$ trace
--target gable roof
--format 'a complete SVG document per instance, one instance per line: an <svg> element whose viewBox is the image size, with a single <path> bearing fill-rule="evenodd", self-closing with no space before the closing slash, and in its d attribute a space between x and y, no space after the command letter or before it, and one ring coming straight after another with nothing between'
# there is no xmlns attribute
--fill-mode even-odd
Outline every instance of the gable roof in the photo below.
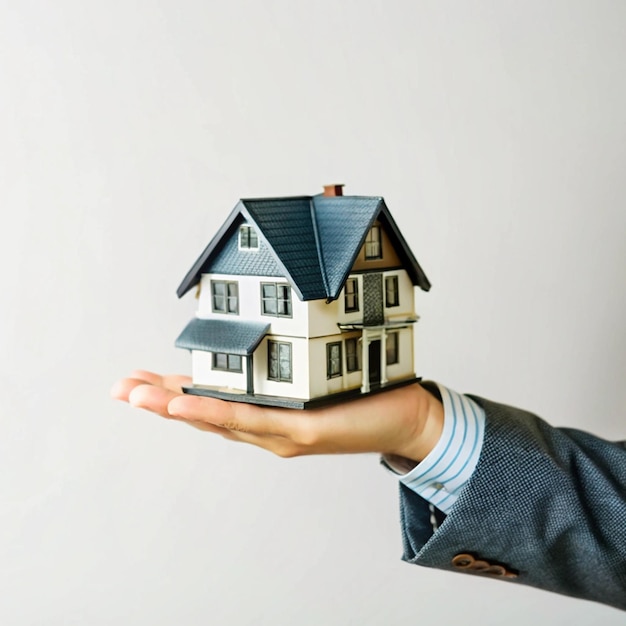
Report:
<svg viewBox="0 0 626 626"><path fill-rule="evenodd" d="M202 274L224 268L224 252L229 251L232 271L223 273L246 273L245 268L239 268L232 242L241 224L245 222L256 228L259 238L259 249L264 255L264 263L270 270L267 275L273 275L279 269L302 300L326 299L330 301L338 297L371 227L375 220L379 220L410 277L414 285L428 291L431 285L410 249L381 197L351 196L328 196L319 195L294 197L240 200L217 233L188 272L176 292L180 298L199 281Z"/></svg>

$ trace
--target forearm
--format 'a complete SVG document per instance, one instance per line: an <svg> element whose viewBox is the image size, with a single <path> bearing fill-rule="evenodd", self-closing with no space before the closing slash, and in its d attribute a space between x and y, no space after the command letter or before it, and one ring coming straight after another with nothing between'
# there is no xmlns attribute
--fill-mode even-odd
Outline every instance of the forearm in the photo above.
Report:
<svg viewBox="0 0 626 626"><path fill-rule="evenodd" d="M461 571L452 563L456 555L467 553L491 563L502 563L507 570L519 574L514 581L568 595L595 600L626 610L626 450L621 446L578 431L554 428L532 414L476 398L487 414L484 445L476 469L438 530L434 533L428 521L426 501L405 487L401 487L401 511L406 560L413 563L455 571Z"/></svg>

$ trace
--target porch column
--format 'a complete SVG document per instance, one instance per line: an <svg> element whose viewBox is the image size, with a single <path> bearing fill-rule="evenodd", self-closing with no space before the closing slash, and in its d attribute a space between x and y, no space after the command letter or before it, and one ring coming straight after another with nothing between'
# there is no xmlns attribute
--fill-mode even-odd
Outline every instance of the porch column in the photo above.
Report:
<svg viewBox="0 0 626 626"><path fill-rule="evenodd" d="M381 334L381 341L380 362L380 366L381 378L380 382L382 386L383 385L388 382L386 368L386 348L387 332L385 328L383 328Z"/></svg>
<svg viewBox="0 0 626 626"><path fill-rule="evenodd" d="M362 366L362 380L361 393L367 393L370 391L369 372L369 341L366 328L363 328L361 342L362 356L361 360Z"/></svg>
<svg viewBox="0 0 626 626"><path fill-rule="evenodd" d="M254 394L254 382L253 359L253 354L246 355L246 376L247 382L246 389L246 393L251 395Z"/></svg>

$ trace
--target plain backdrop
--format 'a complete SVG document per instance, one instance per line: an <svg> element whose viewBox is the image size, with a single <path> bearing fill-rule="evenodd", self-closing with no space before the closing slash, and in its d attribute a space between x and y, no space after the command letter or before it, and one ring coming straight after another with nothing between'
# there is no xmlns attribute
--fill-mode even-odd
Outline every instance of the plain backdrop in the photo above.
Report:
<svg viewBox="0 0 626 626"><path fill-rule="evenodd" d="M608 438L624 438L626 393L626 3L613 1L225 0L0 1L0 421L0 623L8 625L284 625L529 624L624 624L623 612L514 585L418 568L402 563L395 479L380 468L375 454L283 460L245 445L239 446L110 400L110 384L136 367L188 373L190 356L172 343L195 310L194 297L176 300L176 286L240 197L315 194L327 183L346 183L346 194L383 195L434 287L417 295L417 373L457 388L533 410L554 424L585 428Z"/></svg>

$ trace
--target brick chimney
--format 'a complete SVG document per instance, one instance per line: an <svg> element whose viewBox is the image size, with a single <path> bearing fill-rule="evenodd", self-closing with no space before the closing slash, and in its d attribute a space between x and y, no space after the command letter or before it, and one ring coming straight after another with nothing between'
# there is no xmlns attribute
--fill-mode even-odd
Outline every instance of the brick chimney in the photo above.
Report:
<svg viewBox="0 0 626 626"><path fill-rule="evenodd" d="M323 196L343 196L343 190L344 184L334 184L332 185L325 185L324 187Z"/></svg>

